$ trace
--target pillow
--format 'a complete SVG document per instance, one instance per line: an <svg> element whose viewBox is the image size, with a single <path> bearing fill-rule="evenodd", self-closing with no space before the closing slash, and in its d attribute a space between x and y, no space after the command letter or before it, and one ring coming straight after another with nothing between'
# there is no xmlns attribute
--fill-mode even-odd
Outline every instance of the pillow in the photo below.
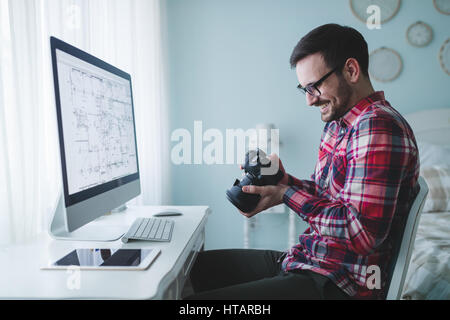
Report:
<svg viewBox="0 0 450 320"><path fill-rule="evenodd" d="M435 165L431 166L421 167L421 174L425 180L429 188L429 192L426 200L424 205L423 212L435 212L450 211L450 165Z"/></svg>
<svg viewBox="0 0 450 320"><path fill-rule="evenodd" d="M450 165L450 145L443 145L445 146L430 144L432 143L422 142L419 141L418 144L420 163L421 167L427 167L437 165L441 165L444 163Z"/></svg>

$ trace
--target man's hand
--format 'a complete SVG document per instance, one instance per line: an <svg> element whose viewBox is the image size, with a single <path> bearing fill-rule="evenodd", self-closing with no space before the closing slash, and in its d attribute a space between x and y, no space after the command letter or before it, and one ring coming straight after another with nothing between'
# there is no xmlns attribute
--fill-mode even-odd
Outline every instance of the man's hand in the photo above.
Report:
<svg viewBox="0 0 450 320"><path fill-rule="evenodd" d="M270 159L271 163L275 163L278 162L279 166L279 168L284 174L283 178L282 178L278 184L279 185L287 185L288 183L288 175L285 170L282 163L277 154L273 153L267 157Z"/></svg>
<svg viewBox="0 0 450 320"><path fill-rule="evenodd" d="M268 156L268 157L272 163L274 162L278 162L279 166L279 168L284 174L283 178L282 178L278 184L279 185L287 185L288 183L288 175L285 170L282 163L277 154L273 153ZM243 170L244 168L244 166L243 165L239 165L240 169Z"/></svg>
<svg viewBox="0 0 450 320"><path fill-rule="evenodd" d="M249 218L260 212L265 210L276 205L283 203L283 196L289 187L290 186L284 185L280 185L275 186L244 186L242 189L245 193L258 194L262 197L261 198L256 208L251 212L245 213L240 210L239 211L241 214Z"/></svg>

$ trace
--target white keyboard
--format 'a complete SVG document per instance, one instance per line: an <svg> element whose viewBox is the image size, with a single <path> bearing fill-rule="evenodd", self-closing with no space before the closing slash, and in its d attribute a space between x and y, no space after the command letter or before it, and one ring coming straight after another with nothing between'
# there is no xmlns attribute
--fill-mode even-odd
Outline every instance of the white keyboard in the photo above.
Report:
<svg viewBox="0 0 450 320"><path fill-rule="evenodd" d="M159 241L162 242L170 242L174 225L174 221L169 219L157 218L137 218L132 225L126 234L122 238L122 242L126 243L130 240Z"/></svg>

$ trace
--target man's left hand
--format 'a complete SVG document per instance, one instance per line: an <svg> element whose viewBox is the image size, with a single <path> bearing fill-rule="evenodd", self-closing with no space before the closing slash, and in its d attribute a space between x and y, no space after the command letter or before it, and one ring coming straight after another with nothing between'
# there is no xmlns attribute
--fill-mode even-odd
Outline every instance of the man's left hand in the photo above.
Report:
<svg viewBox="0 0 450 320"><path fill-rule="evenodd" d="M240 209L239 211L241 214L249 218L260 212L265 210L276 205L283 203L283 196L289 187L290 186L284 185L277 185L275 186L269 185L267 186L245 186L242 188L243 192L254 194L260 194L261 198L258 204L254 210L248 213L242 212Z"/></svg>

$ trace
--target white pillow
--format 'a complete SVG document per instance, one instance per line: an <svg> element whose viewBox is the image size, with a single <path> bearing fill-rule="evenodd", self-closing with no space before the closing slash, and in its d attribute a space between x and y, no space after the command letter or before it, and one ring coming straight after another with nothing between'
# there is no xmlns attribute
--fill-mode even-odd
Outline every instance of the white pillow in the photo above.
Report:
<svg viewBox="0 0 450 320"><path fill-rule="evenodd" d="M441 212L450 211L450 165L432 165L434 166L421 167L420 171L428 186L429 192L426 200L424 205L423 212Z"/></svg>
<svg viewBox="0 0 450 320"><path fill-rule="evenodd" d="M446 165L446 164L450 165L450 145L446 145L442 146L429 143L425 142L418 142L419 155L420 159L420 165L423 169L423 167L428 167L436 165Z"/></svg>

